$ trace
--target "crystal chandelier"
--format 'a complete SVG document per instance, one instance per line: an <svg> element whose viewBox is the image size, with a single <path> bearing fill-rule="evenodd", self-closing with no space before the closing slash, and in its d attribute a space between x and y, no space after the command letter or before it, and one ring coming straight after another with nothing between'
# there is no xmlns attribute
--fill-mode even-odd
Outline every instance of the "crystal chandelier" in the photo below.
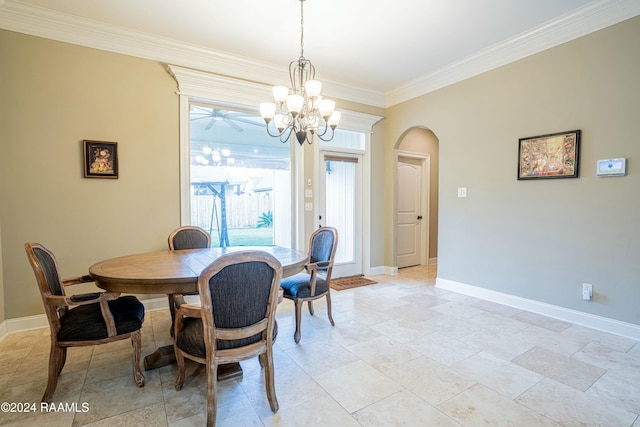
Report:
<svg viewBox="0 0 640 427"><path fill-rule="evenodd" d="M335 110L335 101L324 99L320 95L322 83L315 79L315 69L310 60L304 58L304 35L303 0L299 0L301 4L301 54L299 58L291 62L289 66L289 72L291 87L279 86L273 87L273 94L275 102L260 103L260 112L267 125L266 129L270 136L277 137L284 143L294 134L299 144L303 145L305 141L311 145L314 135L324 141L330 141L339 122L341 113ZM272 121L277 132L273 133L269 126Z"/></svg>

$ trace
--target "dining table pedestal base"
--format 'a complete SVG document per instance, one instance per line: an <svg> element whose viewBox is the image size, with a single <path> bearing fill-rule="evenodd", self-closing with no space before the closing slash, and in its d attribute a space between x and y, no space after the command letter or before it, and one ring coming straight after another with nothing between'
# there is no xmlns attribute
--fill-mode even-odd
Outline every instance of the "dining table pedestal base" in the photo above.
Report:
<svg viewBox="0 0 640 427"><path fill-rule="evenodd" d="M173 345L167 345L162 347L157 348L156 351L148 355L144 359L144 367L145 371L153 370L170 364L175 363L175 354L174 350Z"/></svg>
<svg viewBox="0 0 640 427"><path fill-rule="evenodd" d="M175 354L173 346L172 344L157 348L155 352L148 355L144 358L144 369L147 371L155 369L175 363ZM217 379L220 381L233 378L241 377L243 373L240 363L235 362L233 363L219 365L218 370Z"/></svg>

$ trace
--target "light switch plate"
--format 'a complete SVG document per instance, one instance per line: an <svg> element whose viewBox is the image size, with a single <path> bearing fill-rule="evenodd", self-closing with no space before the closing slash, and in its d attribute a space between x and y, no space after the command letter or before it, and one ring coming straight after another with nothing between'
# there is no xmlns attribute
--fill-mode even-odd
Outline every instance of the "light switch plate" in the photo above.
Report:
<svg viewBox="0 0 640 427"><path fill-rule="evenodd" d="M313 196L312 197L313 190L309 189L306 189L305 192L305 197L308 198L312 198Z"/></svg>
<svg viewBox="0 0 640 427"><path fill-rule="evenodd" d="M313 210L312 203L305 203L305 211L311 211Z"/></svg>
<svg viewBox="0 0 640 427"><path fill-rule="evenodd" d="M459 198L466 197L467 197L467 188L465 187L461 187L457 189L458 193L457 193Z"/></svg>

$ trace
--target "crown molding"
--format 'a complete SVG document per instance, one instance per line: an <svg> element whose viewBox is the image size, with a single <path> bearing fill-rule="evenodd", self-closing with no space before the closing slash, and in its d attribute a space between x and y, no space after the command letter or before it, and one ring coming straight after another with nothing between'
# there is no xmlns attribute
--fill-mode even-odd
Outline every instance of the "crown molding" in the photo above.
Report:
<svg viewBox="0 0 640 427"><path fill-rule="evenodd" d="M170 39L108 25L99 22L24 4L14 0L0 0L0 28L54 40L184 67L269 85L282 84L283 72L282 66L233 55ZM640 14L640 0L595 0L580 9L537 27L532 30L495 45L387 92L383 93L337 81L324 81L324 92L332 97L381 108L387 108L526 57L636 16Z"/></svg>
<svg viewBox="0 0 640 427"><path fill-rule="evenodd" d="M476 53L408 83L386 93L385 100L385 107L389 107L472 77L559 45L634 17L640 14L640 0L597 0L557 19L546 23L531 30Z"/></svg>
<svg viewBox="0 0 640 427"><path fill-rule="evenodd" d="M271 97L271 86L237 79L185 68L171 64L166 67L178 84L178 94L198 99L214 100L222 105L242 107L254 106L250 109L258 113L258 104ZM383 118L380 116L340 109L342 115L339 128L370 133L373 125Z"/></svg>
<svg viewBox="0 0 640 427"><path fill-rule="evenodd" d="M14 0L0 0L0 28L12 31L54 40L160 62L166 64L174 64L224 76L233 76L240 79L272 85L282 84L283 78L288 76L280 66L197 46L167 38L104 24L99 22L20 3ZM325 94L337 98L382 108L384 104L384 93L361 89L345 83L324 80Z"/></svg>

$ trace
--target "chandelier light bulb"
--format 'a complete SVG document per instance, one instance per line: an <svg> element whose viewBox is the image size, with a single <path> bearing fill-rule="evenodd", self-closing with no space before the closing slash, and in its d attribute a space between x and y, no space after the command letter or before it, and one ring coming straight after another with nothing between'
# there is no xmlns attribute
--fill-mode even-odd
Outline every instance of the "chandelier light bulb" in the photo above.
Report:
<svg viewBox="0 0 640 427"><path fill-rule="evenodd" d="M332 128L335 129L339 123L341 116L341 112L337 111L334 111L331 115L328 121L328 125Z"/></svg>
<svg viewBox="0 0 640 427"><path fill-rule="evenodd" d="M295 94L291 95L289 95L286 100L287 106L289 112L295 115L299 114L304 104L304 99L301 95Z"/></svg>
<svg viewBox="0 0 640 427"><path fill-rule="evenodd" d="M264 102L260 104L260 112L262 117L266 120L270 120L272 119L274 115L276 110L276 106L274 103L268 102Z"/></svg>
<svg viewBox="0 0 640 427"><path fill-rule="evenodd" d="M204 156L197 156L195 160L199 163L205 165L208 163L208 162Z"/></svg>
<svg viewBox="0 0 640 427"><path fill-rule="evenodd" d="M276 113L273 118L274 119L274 123L279 132L281 132L286 128L286 124L284 122L284 115L280 113Z"/></svg>
<svg viewBox="0 0 640 427"><path fill-rule="evenodd" d="M305 91L307 96L311 98L319 96L321 91L322 85L321 81L315 80L309 80L305 82Z"/></svg>
<svg viewBox="0 0 640 427"><path fill-rule="evenodd" d="M274 86L272 90L274 98L276 102L281 103L285 102L289 93L289 88L288 88L284 86Z"/></svg>
<svg viewBox="0 0 640 427"><path fill-rule="evenodd" d="M335 107L335 102L331 100L323 99L320 103L319 108L321 116L324 118L331 116L334 111Z"/></svg>

